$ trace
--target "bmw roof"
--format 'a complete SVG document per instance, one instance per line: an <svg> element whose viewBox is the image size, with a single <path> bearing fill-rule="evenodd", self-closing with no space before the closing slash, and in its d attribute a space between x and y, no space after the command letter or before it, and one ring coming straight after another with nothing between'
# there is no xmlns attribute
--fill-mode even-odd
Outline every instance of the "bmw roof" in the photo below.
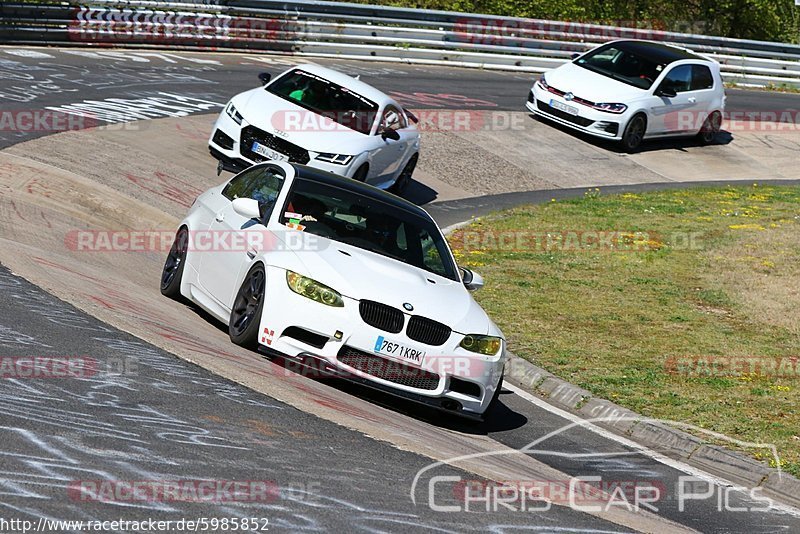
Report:
<svg viewBox="0 0 800 534"><path fill-rule="evenodd" d="M368 198L376 200L404 210L421 217L427 220L431 219L430 215L423 209L417 205L402 198L362 182L335 174L331 172L318 169L304 165L292 163L292 166L296 169L297 173L295 177L314 181L355 192Z"/></svg>

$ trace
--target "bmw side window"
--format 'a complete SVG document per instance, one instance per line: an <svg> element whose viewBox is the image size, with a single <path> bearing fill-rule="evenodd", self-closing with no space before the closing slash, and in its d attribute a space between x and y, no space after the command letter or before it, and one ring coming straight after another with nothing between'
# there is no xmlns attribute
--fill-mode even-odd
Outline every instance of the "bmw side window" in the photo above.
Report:
<svg viewBox="0 0 800 534"><path fill-rule="evenodd" d="M436 242L425 229L421 229L419 237L422 250L422 257L423 263L426 269L442 276L448 276L442 258L442 252L437 246Z"/></svg>
<svg viewBox="0 0 800 534"><path fill-rule="evenodd" d="M249 169L233 178L223 189L222 195L231 200L238 198L251 198L259 201L266 216L271 210L282 187L284 178L281 172L273 167L268 166Z"/></svg>
<svg viewBox="0 0 800 534"><path fill-rule="evenodd" d="M677 93L685 92L692 90L692 65L682 65L676 67L669 71L662 83L661 86L665 88L671 89Z"/></svg>
<svg viewBox="0 0 800 534"><path fill-rule="evenodd" d="M714 88L714 81L710 68L704 65L692 65L692 77L691 90L701 90Z"/></svg>

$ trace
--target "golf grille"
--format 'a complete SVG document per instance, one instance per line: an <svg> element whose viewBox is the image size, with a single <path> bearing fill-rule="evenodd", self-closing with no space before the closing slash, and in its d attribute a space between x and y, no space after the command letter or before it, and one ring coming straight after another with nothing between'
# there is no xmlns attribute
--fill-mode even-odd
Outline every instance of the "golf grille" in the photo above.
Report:
<svg viewBox="0 0 800 534"><path fill-rule="evenodd" d="M409 321L406 332L409 338L422 343L437 346L444 344L449 338L451 334L451 330L448 326L433 320L419 316L412 316Z"/></svg>
<svg viewBox="0 0 800 534"><path fill-rule="evenodd" d="M363 352L345 345L339 352L338 357L339 362L359 371L396 384L418 389L431 391L437 389L440 378L438 374L381 357L376 355Z"/></svg>

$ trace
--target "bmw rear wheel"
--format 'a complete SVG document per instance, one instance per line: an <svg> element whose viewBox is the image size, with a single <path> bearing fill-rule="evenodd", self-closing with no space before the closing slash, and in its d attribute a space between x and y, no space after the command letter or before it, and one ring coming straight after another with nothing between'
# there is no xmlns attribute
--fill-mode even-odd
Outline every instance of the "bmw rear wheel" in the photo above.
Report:
<svg viewBox="0 0 800 534"><path fill-rule="evenodd" d="M160 290L163 295L173 299L180 299L181 295L180 290L185 263L188 244L188 231L186 227L181 227L176 234L175 238L164 265L160 285Z"/></svg>
<svg viewBox="0 0 800 534"><path fill-rule="evenodd" d="M229 335L232 342L238 345L255 350L258 346L258 334L264 302L266 279L265 271L263 265L259 263L250 270L244 279L234 301L229 322Z"/></svg>

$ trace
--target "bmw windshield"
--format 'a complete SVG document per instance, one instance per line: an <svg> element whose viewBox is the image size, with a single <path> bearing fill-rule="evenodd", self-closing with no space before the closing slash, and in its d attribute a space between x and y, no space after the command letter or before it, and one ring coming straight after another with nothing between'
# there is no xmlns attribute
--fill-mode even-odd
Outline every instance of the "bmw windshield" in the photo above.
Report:
<svg viewBox="0 0 800 534"><path fill-rule="evenodd" d="M309 180L298 178L294 183L280 222L290 228L307 232L376 253L455 281L459 280L456 267L442 234L431 220L401 207L342 188Z"/></svg>
<svg viewBox="0 0 800 534"><path fill-rule="evenodd" d="M323 78L296 68L266 87L267 91L286 100L346 127L364 134L369 134L378 110L377 104L348 89Z"/></svg>

